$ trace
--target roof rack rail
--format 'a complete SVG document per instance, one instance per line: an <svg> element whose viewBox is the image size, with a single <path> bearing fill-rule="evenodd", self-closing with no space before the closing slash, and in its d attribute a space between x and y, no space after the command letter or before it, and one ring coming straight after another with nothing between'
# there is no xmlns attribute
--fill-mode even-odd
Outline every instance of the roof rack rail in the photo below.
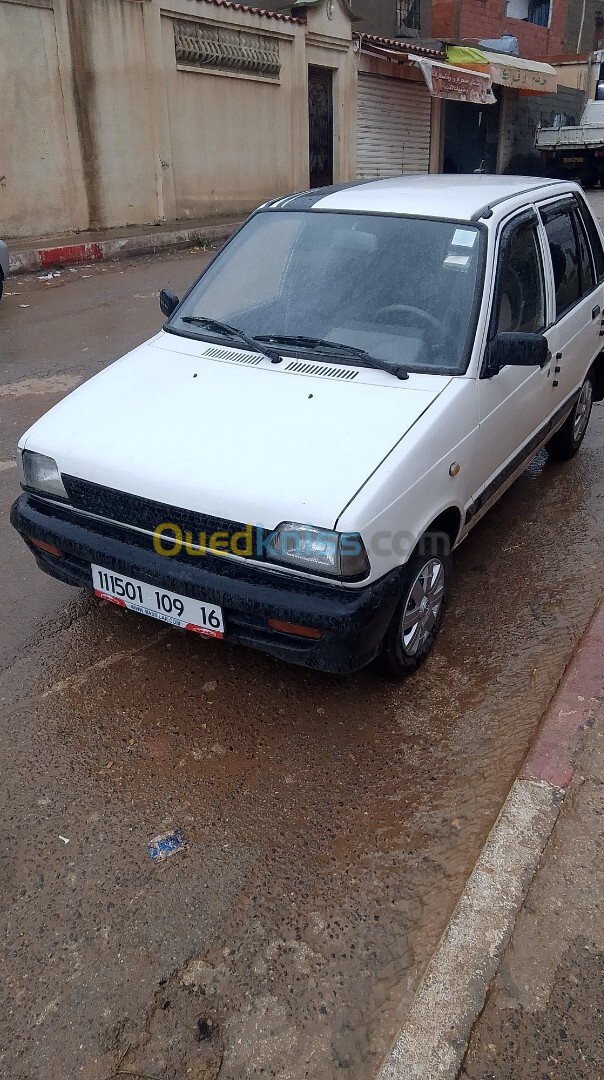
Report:
<svg viewBox="0 0 604 1080"><path fill-rule="evenodd" d="M504 195L497 199L493 200L472 214L471 221L478 221L482 219L488 220L493 214L493 208L502 203L519 196L527 194L532 191L537 187L542 187L553 186L560 183L560 180L550 180L538 185L533 185L530 187Z"/></svg>

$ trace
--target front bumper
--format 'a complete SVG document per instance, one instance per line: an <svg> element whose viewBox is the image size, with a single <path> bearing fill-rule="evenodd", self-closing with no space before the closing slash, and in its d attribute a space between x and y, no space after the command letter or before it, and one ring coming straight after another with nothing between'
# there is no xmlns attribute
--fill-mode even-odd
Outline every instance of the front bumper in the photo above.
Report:
<svg viewBox="0 0 604 1080"><path fill-rule="evenodd" d="M398 568L371 585L354 589L329 585L265 571L250 564L209 555L202 559L188 556L167 557L156 554L148 537L105 522L78 517L71 511L46 503L28 494L22 494L11 508L11 523L29 545L41 570L70 585L92 589L90 563L97 563L119 574L137 578L158 587L220 605L224 611L225 639L262 650L281 659L318 670L344 674L361 669L377 656L386 630L401 596L404 572ZM275 631L266 624L269 618L323 630L323 637L319 640L297 637ZM30 544L30 537L54 545L63 552L63 559L48 554Z"/></svg>

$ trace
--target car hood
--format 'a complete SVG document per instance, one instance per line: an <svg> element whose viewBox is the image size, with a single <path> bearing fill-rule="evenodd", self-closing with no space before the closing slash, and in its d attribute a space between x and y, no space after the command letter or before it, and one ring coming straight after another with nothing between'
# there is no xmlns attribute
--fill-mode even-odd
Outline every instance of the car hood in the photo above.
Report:
<svg viewBox="0 0 604 1080"><path fill-rule="evenodd" d="M393 448L450 382L450 377L413 375L403 382L383 372L321 362L284 360L279 366L239 349L161 333L83 384L31 427L19 444L55 458L61 472L170 505L272 529L284 519L331 529L341 512Z"/></svg>

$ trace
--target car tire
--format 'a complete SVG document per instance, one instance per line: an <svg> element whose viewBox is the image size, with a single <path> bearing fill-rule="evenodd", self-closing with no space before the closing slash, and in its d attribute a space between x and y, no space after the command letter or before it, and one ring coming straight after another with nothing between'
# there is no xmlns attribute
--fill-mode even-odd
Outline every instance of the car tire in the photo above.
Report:
<svg viewBox="0 0 604 1080"><path fill-rule="evenodd" d="M390 677L400 678L416 670L427 658L433 646L443 621L449 595L451 571L450 542L442 533L428 533L424 535L406 568L405 584L401 598L384 638L380 658L381 667Z"/></svg>
<svg viewBox="0 0 604 1080"><path fill-rule="evenodd" d="M592 409L594 393L593 373L589 372L583 384L580 396L570 414L562 426L545 446L551 458L555 460L567 460L573 457L580 448L586 433Z"/></svg>
<svg viewBox="0 0 604 1080"><path fill-rule="evenodd" d="M1 271L0 272L0 301L2 298L4 282L4 277Z"/></svg>

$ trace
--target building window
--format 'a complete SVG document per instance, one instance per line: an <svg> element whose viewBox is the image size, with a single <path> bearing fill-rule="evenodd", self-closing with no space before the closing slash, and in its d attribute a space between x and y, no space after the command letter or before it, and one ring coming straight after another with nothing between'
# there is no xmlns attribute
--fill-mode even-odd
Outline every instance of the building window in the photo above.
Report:
<svg viewBox="0 0 604 1080"><path fill-rule="evenodd" d="M420 0L397 0L397 33L401 36L408 36L409 31L420 31Z"/></svg>
<svg viewBox="0 0 604 1080"><path fill-rule="evenodd" d="M519 19L537 25L548 27L550 24L551 4L551 0L507 0L506 13L507 17Z"/></svg>

